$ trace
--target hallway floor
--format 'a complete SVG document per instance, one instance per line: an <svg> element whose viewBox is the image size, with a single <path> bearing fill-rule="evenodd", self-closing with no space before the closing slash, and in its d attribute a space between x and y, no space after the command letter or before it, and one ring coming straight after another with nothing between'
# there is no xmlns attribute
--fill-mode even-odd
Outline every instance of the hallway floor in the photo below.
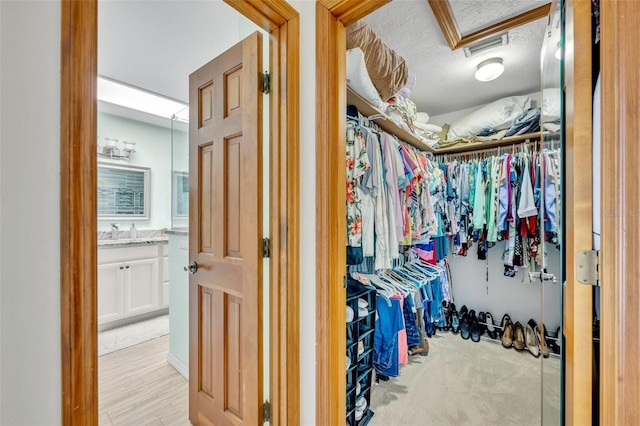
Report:
<svg viewBox="0 0 640 426"><path fill-rule="evenodd" d="M384 381L373 387L371 408L375 413L369 425L374 426L405 425L478 425L509 426L560 425L560 359L555 357L544 359L544 368L541 363L542 357L536 359L527 351L520 352L502 347L500 343L484 340L476 343L449 332L441 332L429 339L429 356L410 356L409 365L401 366L399 377ZM544 395L544 411L541 402L541 395ZM545 377L543 393L542 373Z"/></svg>
<svg viewBox="0 0 640 426"><path fill-rule="evenodd" d="M166 362L169 346L169 336L165 335L103 356L98 358L99 393L99 425L104 426L163 426L189 426L188 415L188 381Z"/></svg>

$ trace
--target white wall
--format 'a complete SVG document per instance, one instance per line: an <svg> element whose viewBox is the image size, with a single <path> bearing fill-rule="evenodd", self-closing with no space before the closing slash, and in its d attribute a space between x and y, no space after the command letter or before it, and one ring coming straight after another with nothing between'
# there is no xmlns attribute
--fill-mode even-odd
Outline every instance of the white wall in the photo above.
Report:
<svg viewBox="0 0 640 426"><path fill-rule="evenodd" d="M60 92L60 1L0 1L0 7L1 105L0 189L2 204L0 210L0 272L1 316L0 320L2 359L0 374L1 401L0 425L55 425L61 422L60 275L60 180L59 176Z"/></svg>
<svg viewBox="0 0 640 426"><path fill-rule="evenodd" d="M528 279L528 270L518 267L519 271L515 277L505 277L502 256L505 242L498 242L494 247L489 249L488 254L489 277L486 281L486 269L487 261L477 259L477 243L470 249L466 257L449 255L452 279L452 291L457 310L464 305L479 312L491 312L495 321L499 322L504 314L508 313L514 323L519 320L524 326L532 317L539 325L541 321L541 305L544 305L544 323L553 333L560 324L561 317L560 306L560 252L553 246L547 245L547 270L558 278L558 283L544 282L544 294L541 293L541 285L538 281L532 284Z"/></svg>
<svg viewBox="0 0 640 426"><path fill-rule="evenodd" d="M300 297L300 395L301 400L300 411L301 426L315 425L316 413L315 401L316 397L316 285L315 275L316 265L315 259L316 237L316 198L315 135L316 123L315 118L316 114L315 71L316 67L315 54L315 2L302 0L290 2L300 13L300 136Z"/></svg>
<svg viewBox="0 0 640 426"><path fill-rule="evenodd" d="M127 230L134 222L139 230L169 228L171 227L171 135L171 129L167 127L162 127L101 112L98 112L97 132L100 145L104 144L104 136L121 140L134 141L136 152L132 154L131 161L113 160L99 158L100 162L151 168L150 179L150 216L148 220L134 219L98 220L98 231L106 231L110 229L110 224L114 222L119 223L120 230Z"/></svg>

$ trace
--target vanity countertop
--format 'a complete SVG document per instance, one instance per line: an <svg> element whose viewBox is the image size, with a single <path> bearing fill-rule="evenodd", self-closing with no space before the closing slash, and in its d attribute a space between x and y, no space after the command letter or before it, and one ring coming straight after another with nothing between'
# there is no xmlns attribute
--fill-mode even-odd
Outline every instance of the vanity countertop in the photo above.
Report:
<svg viewBox="0 0 640 426"><path fill-rule="evenodd" d="M98 248L110 248L115 247L134 246L160 244L168 243L168 236L161 236L159 237L143 237L134 239L130 239L126 238L113 240L109 239L104 239L98 240Z"/></svg>
<svg viewBox="0 0 640 426"><path fill-rule="evenodd" d="M189 229L181 228L175 228L173 229L168 229L164 231L166 235L167 234L174 235L187 236L189 235L188 230Z"/></svg>

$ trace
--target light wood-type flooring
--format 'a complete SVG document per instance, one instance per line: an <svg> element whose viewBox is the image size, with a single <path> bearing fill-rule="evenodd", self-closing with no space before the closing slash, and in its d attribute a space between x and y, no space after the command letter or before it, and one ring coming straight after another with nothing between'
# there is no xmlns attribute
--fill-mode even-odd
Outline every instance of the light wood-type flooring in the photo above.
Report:
<svg viewBox="0 0 640 426"><path fill-rule="evenodd" d="M99 407L100 413L99 424L106 426L137 426L158 425L186 426L191 425L188 419L188 381L166 362L169 346L169 336L167 335L99 357Z"/></svg>

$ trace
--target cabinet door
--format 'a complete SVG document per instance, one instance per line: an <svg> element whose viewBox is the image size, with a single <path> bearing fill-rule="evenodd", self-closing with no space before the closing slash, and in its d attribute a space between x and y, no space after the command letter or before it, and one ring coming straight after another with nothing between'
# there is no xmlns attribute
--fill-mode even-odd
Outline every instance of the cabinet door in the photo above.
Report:
<svg viewBox="0 0 640 426"><path fill-rule="evenodd" d="M124 300L125 306L125 315L132 315L147 312L158 308L158 258L133 261L125 262L125 275L124 284L125 296Z"/></svg>
<svg viewBox="0 0 640 426"><path fill-rule="evenodd" d="M124 264L121 262L104 264L98 266L98 323L100 324L121 318L124 314Z"/></svg>

